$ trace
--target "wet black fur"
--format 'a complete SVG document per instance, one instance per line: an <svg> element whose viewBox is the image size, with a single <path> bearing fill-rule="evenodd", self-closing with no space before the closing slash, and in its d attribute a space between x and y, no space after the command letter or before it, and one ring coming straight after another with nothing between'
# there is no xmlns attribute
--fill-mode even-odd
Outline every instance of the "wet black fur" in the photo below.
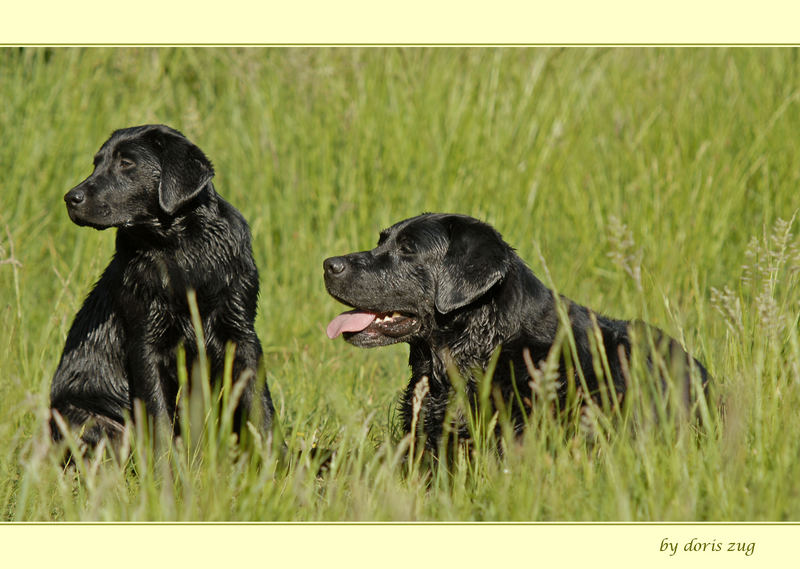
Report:
<svg viewBox="0 0 800 569"><path fill-rule="evenodd" d="M101 229L117 227L115 254L73 321L51 389L51 409L60 414L88 445L95 445L105 434L114 441L122 431L125 415L132 416L133 400L141 400L150 416L173 421L178 387L176 351L182 343L189 363L197 359L196 343L186 291L195 290L213 379L222 375L226 343L236 344L233 380L250 377L237 411L236 424L240 424L258 396L263 429L270 426L273 408L266 384L256 386L255 374L263 351L254 328L259 286L258 273L252 257L249 228L241 214L217 194L211 181L215 171L202 151L177 131L159 124L116 130L95 155L93 173L64 196L70 218L77 224ZM63 438L55 420L50 420L53 439Z"/></svg>
<svg viewBox="0 0 800 569"><path fill-rule="evenodd" d="M404 431L411 432L414 389L423 377L428 377L430 392L423 401L420 419L429 449L436 450L443 430L446 408L454 393L448 369L455 369L463 379L469 400L476 403L476 378L485 371L495 350L501 346L492 384L512 411L515 428L522 429L524 411L513 401L533 396L529 387L530 375L522 354L527 349L534 365L547 358L554 344L559 327L556 296L532 272L493 227L465 215L425 214L401 222L382 232L376 249L327 259L324 264L326 289L334 298L352 307L379 313L401 312L416 317L415 329L401 337L388 337L366 331L345 334L346 341L364 348L406 341L410 346L409 364L413 373L400 404ZM594 330L593 317L601 333L615 391L621 396L626 390L624 366L631 354L632 334L645 343L648 335L675 373L683 378L682 395L688 404L691 397L691 367L695 368L704 387L709 379L705 368L685 352L675 340L640 321L631 322L604 317L563 297L558 297L567 309L587 390L596 398L608 380L596 377L589 336ZM569 384L580 388L579 378L561 355L557 395L560 407L565 406ZM464 423L455 426L461 438L468 436ZM574 376L566 377L570 368Z"/></svg>

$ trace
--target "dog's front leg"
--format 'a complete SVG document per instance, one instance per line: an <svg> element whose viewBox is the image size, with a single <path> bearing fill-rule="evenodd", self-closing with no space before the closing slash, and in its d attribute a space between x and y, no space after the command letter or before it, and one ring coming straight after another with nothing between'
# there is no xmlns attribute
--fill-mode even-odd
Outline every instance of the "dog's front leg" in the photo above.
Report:
<svg viewBox="0 0 800 569"><path fill-rule="evenodd" d="M269 390L266 382L260 370L262 351L258 338L254 336L241 338L236 345L232 379L234 383L241 381L247 382L239 401L234 419L234 429L238 432L246 419L255 420L264 434L271 428L274 409Z"/></svg>
<svg viewBox="0 0 800 569"><path fill-rule="evenodd" d="M159 360L158 351L153 345L147 342L142 338L137 338L132 344L129 359L129 379L131 399L133 407L133 415L136 419L136 410L137 400L143 404L148 420L152 418L155 432L165 434L169 433L170 408L167 397L162 370L163 366Z"/></svg>

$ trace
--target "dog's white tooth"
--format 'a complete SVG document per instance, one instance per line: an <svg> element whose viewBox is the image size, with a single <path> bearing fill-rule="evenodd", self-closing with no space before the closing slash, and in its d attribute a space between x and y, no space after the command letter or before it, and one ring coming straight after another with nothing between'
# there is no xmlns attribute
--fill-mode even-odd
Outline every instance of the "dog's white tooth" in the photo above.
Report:
<svg viewBox="0 0 800 569"><path fill-rule="evenodd" d="M401 317L401 313L394 311L391 317L393 318L397 318Z"/></svg>

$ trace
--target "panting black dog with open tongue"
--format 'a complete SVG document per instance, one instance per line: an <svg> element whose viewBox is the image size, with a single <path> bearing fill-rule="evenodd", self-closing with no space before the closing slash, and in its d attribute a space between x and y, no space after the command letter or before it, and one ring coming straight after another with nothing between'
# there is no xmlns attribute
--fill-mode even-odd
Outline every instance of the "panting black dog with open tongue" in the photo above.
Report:
<svg viewBox="0 0 800 569"><path fill-rule="evenodd" d="M469 401L477 402L476 374L485 371L497 347L501 349L491 381L511 410L515 428L521 430L527 410L515 403L515 391L529 401L534 397L529 384L531 377L525 358L526 352L534 364L546 359L555 342L559 326L556 297L491 226L465 215L431 213L404 220L381 232L377 246L371 250L326 259L323 264L326 288L331 296L354 309L335 317L326 328L330 339L343 335L347 342L360 347L372 347L404 342L410 345L411 378L400 405L405 432L412 430L414 388L427 376L430 390L422 402L421 423L428 449L436 451L444 427L445 413L453 389L448 369L455 369L463 379ZM565 305L576 344L577 359L590 394L596 399L608 379L597 378L589 336L599 329L613 387L619 397L626 392L625 366L630 360L632 346L640 345L655 377L664 385L677 379L685 406L692 407L710 379L703 365L687 353L676 340L641 321L612 320L560 296ZM562 355L557 390L559 405L565 406L570 384L580 385L575 366L567 366ZM666 365L655 366L649 346L655 346ZM465 423L453 425L460 438L469 437Z"/></svg>

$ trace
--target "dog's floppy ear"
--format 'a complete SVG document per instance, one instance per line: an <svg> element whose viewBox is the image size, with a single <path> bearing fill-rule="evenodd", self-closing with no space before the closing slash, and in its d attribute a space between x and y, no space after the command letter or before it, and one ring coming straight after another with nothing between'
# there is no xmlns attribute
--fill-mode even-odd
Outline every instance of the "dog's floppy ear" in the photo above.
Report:
<svg viewBox="0 0 800 569"><path fill-rule="evenodd" d="M450 241L437 280L435 298L435 306L438 312L445 314L462 307L478 299L503 278L507 274L510 263L511 249L493 228L480 222L457 219L450 226Z"/></svg>
<svg viewBox="0 0 800 569"><path fill-rule="evenodd" d="M183 205L199 194L214 175L213 166L203 152L180 133L166 127L159 127L153 131L152 138L156 145L161 164L161 176L159 186L159 205L167 214L173 214Z"/></svg>

